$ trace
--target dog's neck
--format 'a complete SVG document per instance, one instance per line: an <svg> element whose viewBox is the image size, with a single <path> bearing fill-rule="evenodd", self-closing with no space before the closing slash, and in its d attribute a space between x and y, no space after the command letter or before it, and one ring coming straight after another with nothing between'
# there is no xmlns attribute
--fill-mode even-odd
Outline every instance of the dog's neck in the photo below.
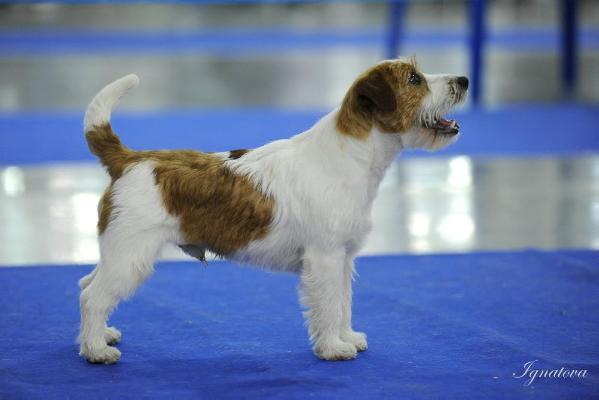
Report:
<svg viewBox="0 0 599 400"><path fill-rule="evenodd" d="M287 140L275 141L256 149L250 151L241 158L227 161L228 166L240 173L249 176L265 194L270 194L279 180L284 185L296 184L303 185L320 185L319 190L340 190L350 193L347 201L352 200L360 207L370 207L385 172L403 148L399 135L382 133L374 127L365 138L357 138L345 135L337 131L336 126L337 110L333 110L309 129ZM304 178L312 182L303 182ZM288 159L287 154L293 155Z"/></svg>
<svg viewBox="0 0 599 400"><path fill-rule="evenodd" d="M339 109L335 109L319 121L308 131L304 135L310 135L317 147L329 154L329 159L332 164L337 160L352 160L354 165L359 165L367 175L368 197L373 198L385 172L399 154L403 148L401 139L398 134L383 133L374 124L368 135L362 138L358 138L346 135L337 130L336 123Z"/></svg>

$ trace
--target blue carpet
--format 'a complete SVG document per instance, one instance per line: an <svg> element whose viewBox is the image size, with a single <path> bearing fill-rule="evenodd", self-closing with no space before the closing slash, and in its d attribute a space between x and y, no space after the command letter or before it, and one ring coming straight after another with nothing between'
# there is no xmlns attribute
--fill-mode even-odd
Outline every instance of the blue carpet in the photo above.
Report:
<svg viewBox="0 0 599 400"><path fill-rule="evenodd" d="M351 362L322 362L311 355L296 298L297 277L284 274L268 274L249 268L241 268L217 261L205 268L197 263L160 264L154 276L130 302L123 304L111 321L124 331L122 362L113 366L90 365L78 357L74 341L78 320L77 279L91 270L87 267L0 268L0 399L121 398L273 398L296 399L314 398L475 399L575 399L598 398L599 382L599 251L522 252L506 253L481 253L458 255L369 257L357 260L360 277L355 286L354 326L369 333L370 349ZM536 379L529 387L511 374L520 374L525 362L535 360L539 369L588 369L588 376L578 379Z"/></svg>
<svg viewBox="0 0 599 400"><path fill-rule="evenodd" d="M519 156L574 155L583 152L595 152L599 150L599 138L596 128L599 124L599 107L590 105L560 104L554 105L522 105L493 110L477 109L456 114L462 128L462 136L457 143L442 151L434 153L420 152L406 152L401 156L443 156L463 154L474 156ZM322 111L298 111L270 108L253 108L207 109L195 109L150 112L143 114L125 114L117 112L113 119L115 129L121 136L126 144L135 149L166 149L191 148L206 151L224 151L239 148L253 148L276 139L286 138L309 128L323 115ZM42 163L42 162L92 160L82 132L82 112L62 113L38 112L34 113L0 114L0 165Z"/></svg>

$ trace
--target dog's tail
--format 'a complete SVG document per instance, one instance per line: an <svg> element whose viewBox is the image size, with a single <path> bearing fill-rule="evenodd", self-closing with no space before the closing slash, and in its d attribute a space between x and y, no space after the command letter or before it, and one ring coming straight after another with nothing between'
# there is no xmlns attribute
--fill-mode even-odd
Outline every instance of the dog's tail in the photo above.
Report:
<svg viewBox="0 0 599 400"><path fill-rule="evenodd" d="M102 89L93 99L87 108L84 119L84 131L90 151L98 157L103 165L106 167L111 177L116 178L122 173L124 157L128 154L129 150L123 145L118 137L113 131L110 124L110 117L112 109L116 106L121 98L130 90L137 86L139 82L139 78L134 74L130 74L111 83Z"/></svg>

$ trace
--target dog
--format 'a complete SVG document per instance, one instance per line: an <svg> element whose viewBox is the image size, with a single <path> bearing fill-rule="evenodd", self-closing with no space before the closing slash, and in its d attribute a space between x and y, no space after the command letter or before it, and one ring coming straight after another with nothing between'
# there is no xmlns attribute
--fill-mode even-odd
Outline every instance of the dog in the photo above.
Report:
<svg viewBox="0 0 599 400"><path fill-rule="evenodd" d="M119 301L131 295L140 284L152 274L155 260L164 244L173 243L192 256L204 261L206 250L227 259L300 275L300 297L314 354L323 360L351 360L367 348L367 335L352 329L352 284L354 273L354 259L371 228L370 209L385 171L403 149L419 148L437 150L455 141L459 133L459 123L444 118L445 114L466 98L468 79L462 76L422 74L413 58L382 61L360 75L349 88L340 106L321 119L308 130L288 139L274 141L256 149L209 153L188 150L136 151L125 147L110 126L110 113L121 97L140 82L136 75L131 74L115 81L101 90L87 108L84 119L84 132L91 152L97 156L112 179L98 205L100 260L93 272L80 280L80 355L92 363L112 364L120 359L121 353L114 345L121 340L121 332L105 323Z"/></svg>

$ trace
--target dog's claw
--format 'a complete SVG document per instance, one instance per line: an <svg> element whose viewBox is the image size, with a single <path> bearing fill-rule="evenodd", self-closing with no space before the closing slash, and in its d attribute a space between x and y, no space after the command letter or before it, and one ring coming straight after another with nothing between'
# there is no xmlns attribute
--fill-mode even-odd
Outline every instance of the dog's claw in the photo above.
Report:
<svg viewBox="0 0 599 400"><path fill-rule="evenodd" d="M367 339L367 335L362 332L351 331L346 333L341 336L341 339L346 342L353 344L358 352L364 351L368 349Z"/></svg>

